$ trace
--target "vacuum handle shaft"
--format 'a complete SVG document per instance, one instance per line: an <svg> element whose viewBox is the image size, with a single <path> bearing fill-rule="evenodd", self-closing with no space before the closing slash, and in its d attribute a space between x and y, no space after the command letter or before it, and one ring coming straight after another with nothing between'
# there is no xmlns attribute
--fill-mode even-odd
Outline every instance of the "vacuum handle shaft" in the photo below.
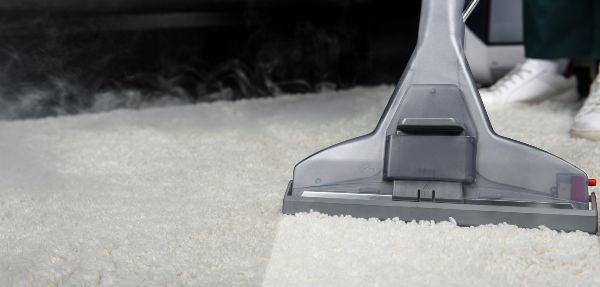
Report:
<svg viewBox="0 0 600 287"><path fill-rule="evenodd" d="M467 22L466 21L473 11L479 2L479 0L471 0L466 7L463 12L462 15L463 22Z"/></svg>

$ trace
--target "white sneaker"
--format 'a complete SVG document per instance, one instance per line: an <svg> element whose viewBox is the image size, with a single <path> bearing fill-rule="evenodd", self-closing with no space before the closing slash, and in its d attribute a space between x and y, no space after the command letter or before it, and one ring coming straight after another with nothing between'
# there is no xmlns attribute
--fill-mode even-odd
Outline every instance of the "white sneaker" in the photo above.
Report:
<svg viewBox="0 0 600 287"><path fill-rule="evenodd" d="M571 128L571 134L574 136L586 138L594 140L600 140L600 76L593 81L590 90L590 94L577 114L574 119L574 122Z"/></svg>
<svg viewBox="0 0 600 287"><path fill-rule="evenodd" d="M533 103L548 100L552 100L564 102L573 102L578 99L577 84L577 80L575 76L565 77L555 72L549 71L536 66L536 64L528 61L524 63L516 66L506 75L500 79L493 85L488 88L480 89L479 92L483 102L486 107L494 106L518 102Z"/></svg>

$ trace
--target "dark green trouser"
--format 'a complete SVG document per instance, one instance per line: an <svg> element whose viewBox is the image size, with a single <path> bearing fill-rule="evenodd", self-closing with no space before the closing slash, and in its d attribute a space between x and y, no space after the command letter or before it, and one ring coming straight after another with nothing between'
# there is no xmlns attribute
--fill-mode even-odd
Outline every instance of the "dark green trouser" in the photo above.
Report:
<svg viewBox="0 0 600 287"><path fill-rule="evenodd" d="M564 58L579 56L591 56L600 60L600 0L524 0L524 34L525 50L527 58L539 58L543 59Z"/></svg>

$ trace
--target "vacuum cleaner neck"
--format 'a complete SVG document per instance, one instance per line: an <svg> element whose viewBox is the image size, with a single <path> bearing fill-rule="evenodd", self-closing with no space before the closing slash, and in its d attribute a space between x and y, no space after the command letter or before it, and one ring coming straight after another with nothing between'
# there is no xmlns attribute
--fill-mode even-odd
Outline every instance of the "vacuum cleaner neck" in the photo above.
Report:
<svg viewBox="0 0 600 287"><path fill-rule="evenodd" d="M461 48L464 36L464 28L462 10L464 4L464 0L431 1L424 0L422 4L419 29L418 44L422 44L427 41L438 45L447 41L459 43Z"/></svg>
<svg viewBox="0 0 600 287"><path fill-rule="evenodd" d="M424 0L422 4L418 40L411 65L412 75L412 84L450 84L459 85L458 65L464 64L463 42L464 36L464 25L462 19L462 8L464 4L464 0L446 0L442 1L430 0Z"/></svg>

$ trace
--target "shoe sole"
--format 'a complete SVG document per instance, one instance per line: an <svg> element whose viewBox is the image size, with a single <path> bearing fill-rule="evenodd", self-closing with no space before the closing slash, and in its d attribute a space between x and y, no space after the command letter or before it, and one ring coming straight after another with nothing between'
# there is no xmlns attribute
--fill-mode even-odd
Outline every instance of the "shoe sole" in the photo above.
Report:
<svg viewBox="0 0 600 287"><path fill-rule="evenodd" d="M575 102L579 100L579 94L577 90L575 89L568 89L562 93L552 97L548 98L550 101L554 102L571 103Z"/></svg>
<svg viewBox="0 0 600 287"><path fill-rule="evenodd" d="M548 97L540 98L527 101L522 102L524 103L529 104L538 104L547 101L559 103L572 103L576 102L579 98L579 94L577 90L575 89L569 89L559 94Z"/></svg>
<svg viewBox="0 0 600 287"><path fill-rule="evenodd" d="M577 130L571 129L570 132L571 135L575 137L588 139L598 141L600 141L600 131L587 131Z"/></svg>
<svg viewBox="0 0 600 287"><path fill-rule="evenodd" d="M516 104L527 104L532 105L539 104L546 101L554 102L559 103L573 103L579 101L579 92L575 89L569 89L561 93L547 97L540 98L523 101L517 102L497 103L493 103L483 104L487 108L492 108L508 106Z"/></svg>

